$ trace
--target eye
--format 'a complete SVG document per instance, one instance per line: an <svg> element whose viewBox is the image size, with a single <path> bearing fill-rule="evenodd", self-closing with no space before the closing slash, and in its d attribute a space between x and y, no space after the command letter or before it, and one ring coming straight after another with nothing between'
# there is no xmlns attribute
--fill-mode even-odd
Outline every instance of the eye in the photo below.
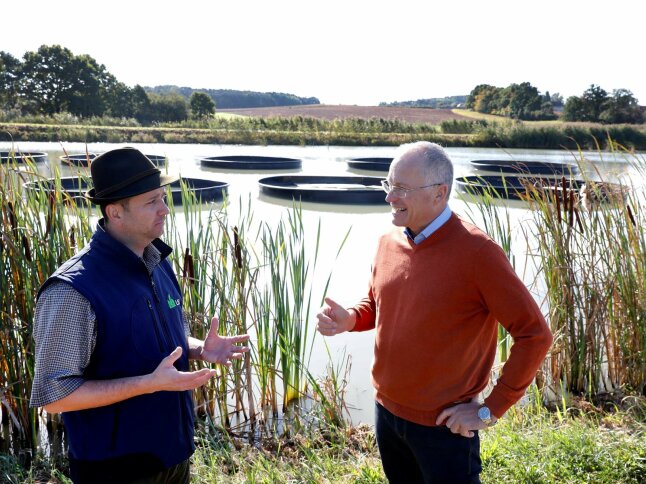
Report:
<svg viewBox="0 0 646 484"><path fill-rule="evenodd" d="M148 202L148 205L155 205L159 203L161 201L162 203L166 203L167 197L166 193L165 195L161 195L152 199Z"/></svg>

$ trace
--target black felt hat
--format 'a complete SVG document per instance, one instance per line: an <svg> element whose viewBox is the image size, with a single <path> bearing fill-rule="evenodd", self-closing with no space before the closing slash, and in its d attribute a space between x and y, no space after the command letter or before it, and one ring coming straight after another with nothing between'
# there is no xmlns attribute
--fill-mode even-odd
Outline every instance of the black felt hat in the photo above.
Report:
<svg viewBox="0 0 646 484"><path fill-rule="evenodd" d="M105 152L94 159L91 163L91 175L94 187L86 192L85 197L96 204L100 204L112 202L141 194L169 184L177 180L177 176L162 175L160 170L142 153L134 148L126 147Z"/></svg>

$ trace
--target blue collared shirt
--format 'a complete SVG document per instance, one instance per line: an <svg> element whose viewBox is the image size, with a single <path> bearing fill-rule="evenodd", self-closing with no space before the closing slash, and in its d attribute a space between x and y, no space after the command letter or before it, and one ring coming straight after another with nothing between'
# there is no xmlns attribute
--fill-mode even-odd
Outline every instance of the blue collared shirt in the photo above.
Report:
<svg viewBox="0 0 646 484"><path fill-rule="evenodd" d="M452 212L448 205L447 205L440 215L435 218L427 227L414 237L412 235L411 231L406 227L404 231L409 238L417 245L424 241L427 238L436 231L450 219Z"/></svg>

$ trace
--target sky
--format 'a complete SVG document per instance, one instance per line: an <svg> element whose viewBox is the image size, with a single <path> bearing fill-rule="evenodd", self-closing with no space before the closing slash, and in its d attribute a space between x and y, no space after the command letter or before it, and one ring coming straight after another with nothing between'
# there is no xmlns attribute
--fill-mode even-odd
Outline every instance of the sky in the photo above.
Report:
<svg viewBox="0 0 646 484"><path fill-rule="evenodd" d="M644 34L646 26L646 3L642 0L442 0L369 0L179 0L108 0L103 2L68 0L25 0L4 2L0 27L0 49L18 58L45 45L58 44L71 50L74 55L88 54L128 86L180 85L198 89L230 89L288 93L306 97L316 97L324 104L376 105L380 103L468 94L478 83L504 87L514 83L529 82L542 93L580 96L593 83L609 92L621 88L630 90L642 105L646 105L646 77L644 73Z"/></svg>

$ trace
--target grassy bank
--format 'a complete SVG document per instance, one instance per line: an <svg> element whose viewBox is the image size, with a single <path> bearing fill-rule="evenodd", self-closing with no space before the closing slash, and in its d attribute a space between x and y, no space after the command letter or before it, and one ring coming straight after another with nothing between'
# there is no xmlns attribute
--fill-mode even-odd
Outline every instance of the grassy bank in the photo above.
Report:
<svg viewBox="0 0 646 484"><path fill-rule="evenodd" d="M646 473L646 401L633 400L624 404L622 410L615 406L603 408L581 401L574 406L548 411L540 405L529 405L512 409L496 426L481 433L483 469L482 483L517 482L550 483L557 482L580 483L639 483ZM192 459L192 482L226 482L237 483L260 482L337 483L385 483L372 428L361 426L320 432L295 435L289 438L271 438L252 446L242 440L210 441L203 436ZM0 478L4 482L69 482L65 477L65 460L55 469L47 462L40 462L29 471L22 470L11 457L0 455Z"/></svg>
<svg viewBox="0 0 646 484"><path fill-rule="evenodd" d="M422 140L436 142L447 147L492 147L538 149L611 149L609 139L630 149L646 150L646 126L569 123L534 124L484 119L444 121L438 125L382 119L359 119L329 120L299 117L287 118L230 118L220 117L207 121L189 121L152 127L142 127L132 120L90 120L91 124L83 125L82 121L71 119L47 119L42 122L0 122L0 141L15 141L139 143L245 144L250 145L327 145L350 146L395 146L407 142Z"/></svg>
<svg viewBox="0 0 646 484"><path fill-rule="evenodd" d="M459 140L454 136L445 136L438 134L388 133L341 132L310 130L297 131L293 130L286 131L263 129L222 128L218 129L170 127L120 127L14 124L0 124L0 141L46 141L51 142L66 141L70 142L147 143L233 144L260 145L327 145L350 146L394 146L423 138L453 146L465 145L467 140Z"/></svg>

